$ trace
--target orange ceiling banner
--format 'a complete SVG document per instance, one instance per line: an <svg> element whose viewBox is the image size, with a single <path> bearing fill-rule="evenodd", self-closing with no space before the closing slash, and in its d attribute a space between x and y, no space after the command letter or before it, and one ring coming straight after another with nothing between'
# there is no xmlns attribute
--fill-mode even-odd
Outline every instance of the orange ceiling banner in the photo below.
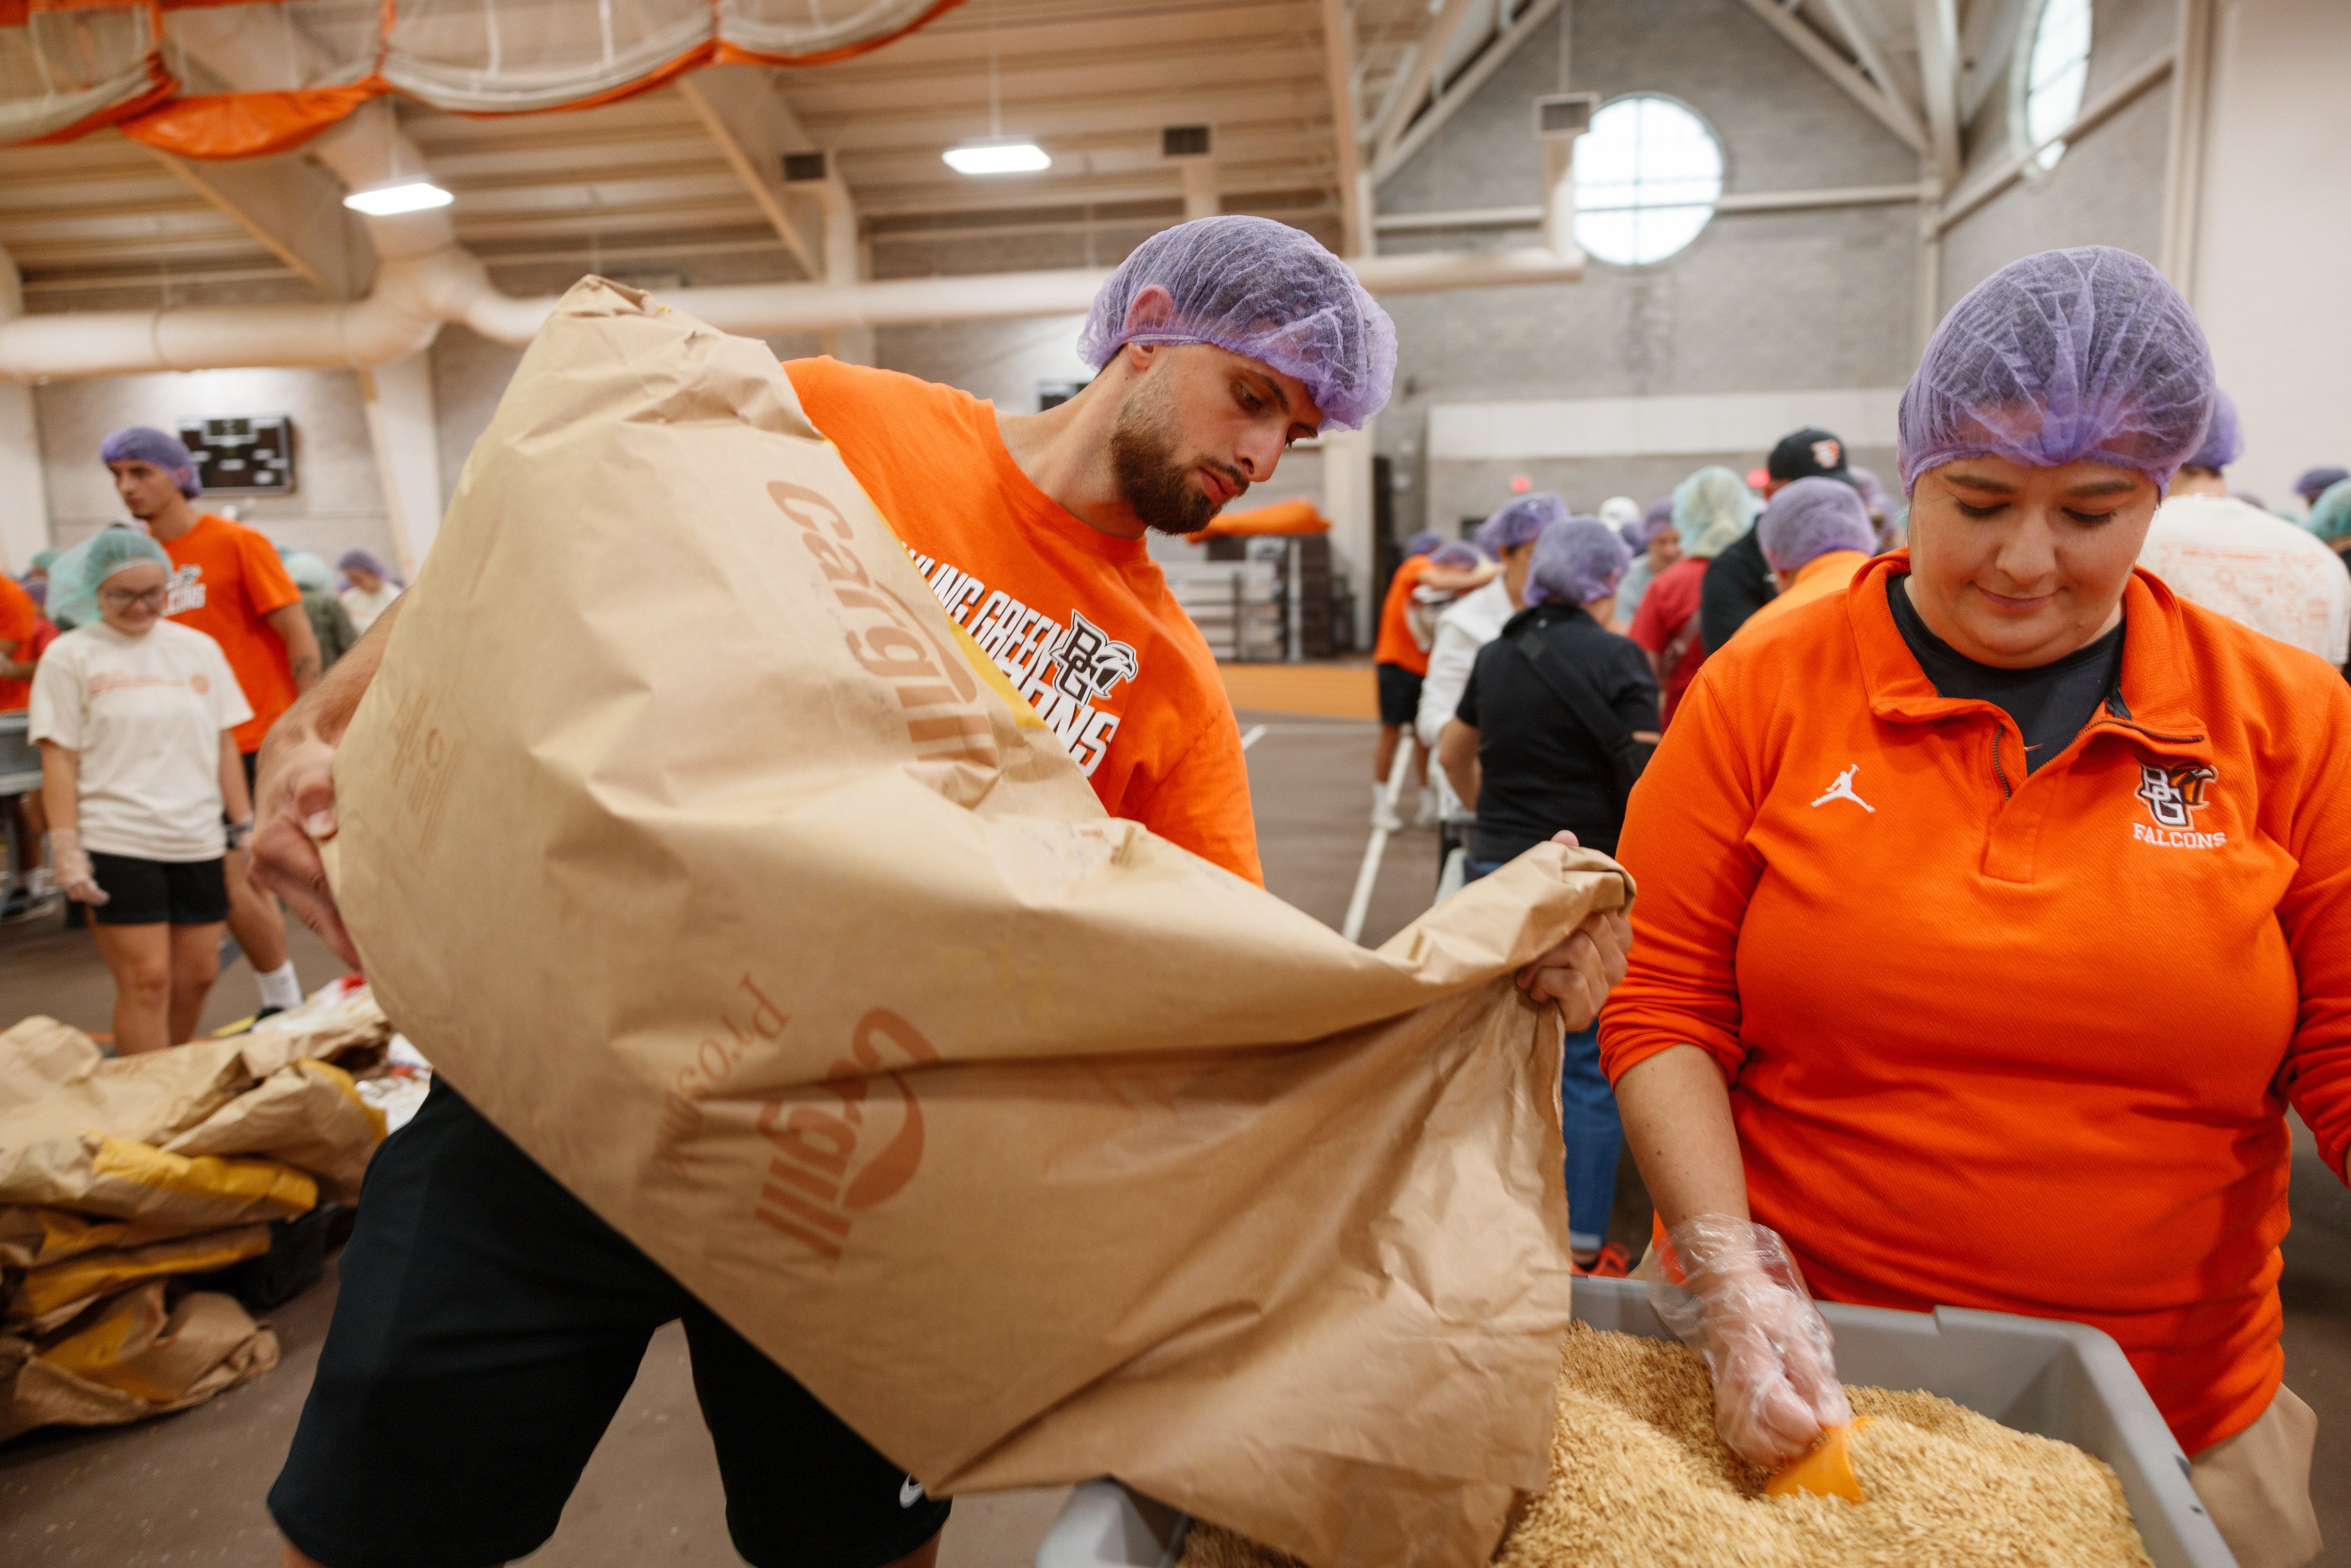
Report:
<svg viewBox="0 0 2351 1568"><path fill-rule="evenodd" d="M501 15L496 0L381 0L371 16L337 0L0 0L0 145L70 140L111 124L145 144L187 158L226 161L289 152L373 97L394 94L468 117L590 109L662 87L684 72L717 64L811 67L867 54L930 24L965 0L870 0L847 19L828 19L825 0L644 0L623 13L599 6L549 6Z"/></svg>
<svg viewBox="0 0 2351 1568"><path fill-rule="evenodd" d="M191 160L217 161L268 156L294 150L386 89L380 80L346 87L287 91L174 96L147 110L117 121L117 130L145 145Z"/></svg>

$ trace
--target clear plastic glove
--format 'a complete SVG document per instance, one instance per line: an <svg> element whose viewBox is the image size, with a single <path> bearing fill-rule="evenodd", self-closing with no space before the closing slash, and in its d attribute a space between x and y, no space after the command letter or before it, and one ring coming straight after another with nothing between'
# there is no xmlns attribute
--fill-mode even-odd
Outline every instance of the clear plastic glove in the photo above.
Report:
<svg viewBox="0 0 2351 1568"><path fill-rule="evenodd" d="M1751 1463L1772 1469L1813 1448L1828 1427L1852 1423L1854 1412L1835 1374L1830 1333L1780 1235L1767 1228L1722 1214L1696 1217L1669 1229L1653 1261L1647 1293L1656 1312L1679 1337L1698 1350L1711 1372L1716 1394L1718 1429L1727 1446Z"/></svg>
<svg viewBox="0 0 2351 1568"><path fill-rule="evenodd" d="M92 862L84 849L77 829L55 829L47 836L49 859L57 882L69 900L95 906L109 902L110 897L96 882Z"/></svg>

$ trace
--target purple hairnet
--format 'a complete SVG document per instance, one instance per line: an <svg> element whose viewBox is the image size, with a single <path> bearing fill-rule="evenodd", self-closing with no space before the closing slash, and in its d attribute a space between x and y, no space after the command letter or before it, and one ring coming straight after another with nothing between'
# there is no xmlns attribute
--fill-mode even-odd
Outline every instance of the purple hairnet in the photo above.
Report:
<svg viewBox="0 0 2351 1568"><path fill-rule="evenodd" d="M1570 514L1566 504L1555 494L1539 492L1514 498L1493 513L1476 531L1475 543L1485 553L1497 559L1507 549L1535 541L1548 526L1566 519Z"/></svg>
<svg viewBox="0 0 2351 1568"><path fill-rule="evenodd" d="M1631 551L1613 529L1594 517L1576 515L1544 529L1537 541L1530 566L1524 595L1527 603L1559 602L1579 606L1612 595L1630 561Z"/></svg>
<svg viewBox="0 0 2351 1568"><path fill-rule="evenodd" d="M2215 470L2222 469L2234 463L2241 454L2244 444L2239 414L2232 399L2223 391L2215 387L2212 413L2201 444L2186 461L2186 465Z"/></svg>
<svg viewBox="0 0 2351 1568"><path fill-rule="evenodd" d="M387 582L405 588L405 581L394 574L381 559L366 549L355 548L345 552L336 562L336 570L345 573L357 570L370 572Z"/></svg>
<svg viewBox="0 0 2351 1568"><path fill-rule="evenodd" d="M2318 497L2333 486L2351 477L2351 471L2339 466L2325 465L2308 469L2294 482L2293 490L2307 502L2314 504Z"/></svg>
<svg viewBox="0 0 2351 1568"><path fill-rule="evenodd" d="M1995 456L2034 468L2092 461L2144 473L2163 494L2179 465L2196 451L2210 416L2214 389L2210 356L2202 331L2187 302L2149 262L2125 250L2095 246L2040 253L2007 266L1974 288L1942 319L1900 402L1896 446L1906 496L1924 472L1968 456Z"/></svg>
<svg viewBox="0 0 2351 1568"><path fill-rule="evenodd" d="M1303 381L1322 413L1324 426L1362 427L1388 401L1398 353L1394 324L1343 262L1304 232L1263 217L1228 215L1195 220L1155 234L1134 250L1098 292L1078 342L1078 355L1100 370L1123 343L1210 343ZM1140 322L1130 319L1138 297L1155 285L1172 298L1172 316L1165 321Z"/></svg>
<svg viewBox="0 0 2351 1568"><path fill-rule="evenodd" d="M133 425L116 430L102 440L100 452L101 463L131 460L145 461L172 473L183 496L193 500L203 493L192 454L176 436L153 427Z"/></svg>
<svg viewBox="0 0 2351 1568"><path fill-rule="evenodd" d="M1886 495L1881 479L1874 471L1858 465L1850 465L1847 471L1847 480L1859 495L1865 511L1875 515L1882 509Z"/></svg>
<svg viewBox="0 0 2351 1568"><path fill-rule="evenodd" d="M1415 534L1406 541L1403 553L1405 559L1431 554L1445 542L1442 536L1433 530L1423 530Z"/></svg>
<svg viewBox="0 0 2351 1568"><path fill-rule="evenodd" d="M37 606L45 608L49 586L49 579L44 575L23 581L19 584Z"/></svg>
<svg viewBox="0 0 2351 1568"><path fill-rule="evenodd" d="M1792 571L1823 555L1842 549L1875 553L1877 537L1860 494L1855 486L1835 479L1815 476L1795 480L1781 489L1766 505L1756 525L1758 539L1766 559L1775 570Z"/></svg>
<svg viewBox="0 0 2351 1568"><path fill-rule="evenodd" d="M1444 543L1427 554L1431 566L1458 570L1473 569L1484 565L1485 558L1476 546L1463 539Z"/></svg>

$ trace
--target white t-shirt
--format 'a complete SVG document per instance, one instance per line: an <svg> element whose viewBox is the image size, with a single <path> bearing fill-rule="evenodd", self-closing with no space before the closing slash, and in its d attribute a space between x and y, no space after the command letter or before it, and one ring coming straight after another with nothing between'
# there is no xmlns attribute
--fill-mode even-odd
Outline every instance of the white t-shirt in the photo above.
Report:
<svg viewBox="0 0 2351 1568"><path fill-rule="evenodd" d="M253 716L218 643L200 631L161 620L141 636L131 637L100 622L67 632L53 643L37 666L30 704L28 736L76 750L79 760L79 829L86 850L162 862L190 862L219 858L225 849L220 774L223 733Z"/></svg>
<svg viewBox="0 0 2351 1568"><path fill-rule="evenodd" d="M2173 497L2158 507L2137 563L2161 579L2183 598L2340 666L2351 658L2351 574L2332 549L2304 529L2232 497L2192 495Z"/></svg>

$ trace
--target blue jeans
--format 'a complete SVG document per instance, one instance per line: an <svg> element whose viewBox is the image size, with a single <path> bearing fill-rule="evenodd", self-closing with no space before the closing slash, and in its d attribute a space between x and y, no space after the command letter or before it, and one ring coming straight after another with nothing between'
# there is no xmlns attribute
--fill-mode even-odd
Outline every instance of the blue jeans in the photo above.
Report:
<svg viewBox="0 0 2351 1568"><path fill-rule="evenodd" d="M1616 1170L1623 1143L1623 1129L1613 1091L1600 1063L1597 1025L1566 1034L1562 1091L1562 1128L1565 1149L1565 1177L1570 1214L1569 1245L1577 1251L1596 1251L1604 1242L1614 1195ZM1503 862L1465 858L1466 878L1471 882L1495 872Z"/></svg>

